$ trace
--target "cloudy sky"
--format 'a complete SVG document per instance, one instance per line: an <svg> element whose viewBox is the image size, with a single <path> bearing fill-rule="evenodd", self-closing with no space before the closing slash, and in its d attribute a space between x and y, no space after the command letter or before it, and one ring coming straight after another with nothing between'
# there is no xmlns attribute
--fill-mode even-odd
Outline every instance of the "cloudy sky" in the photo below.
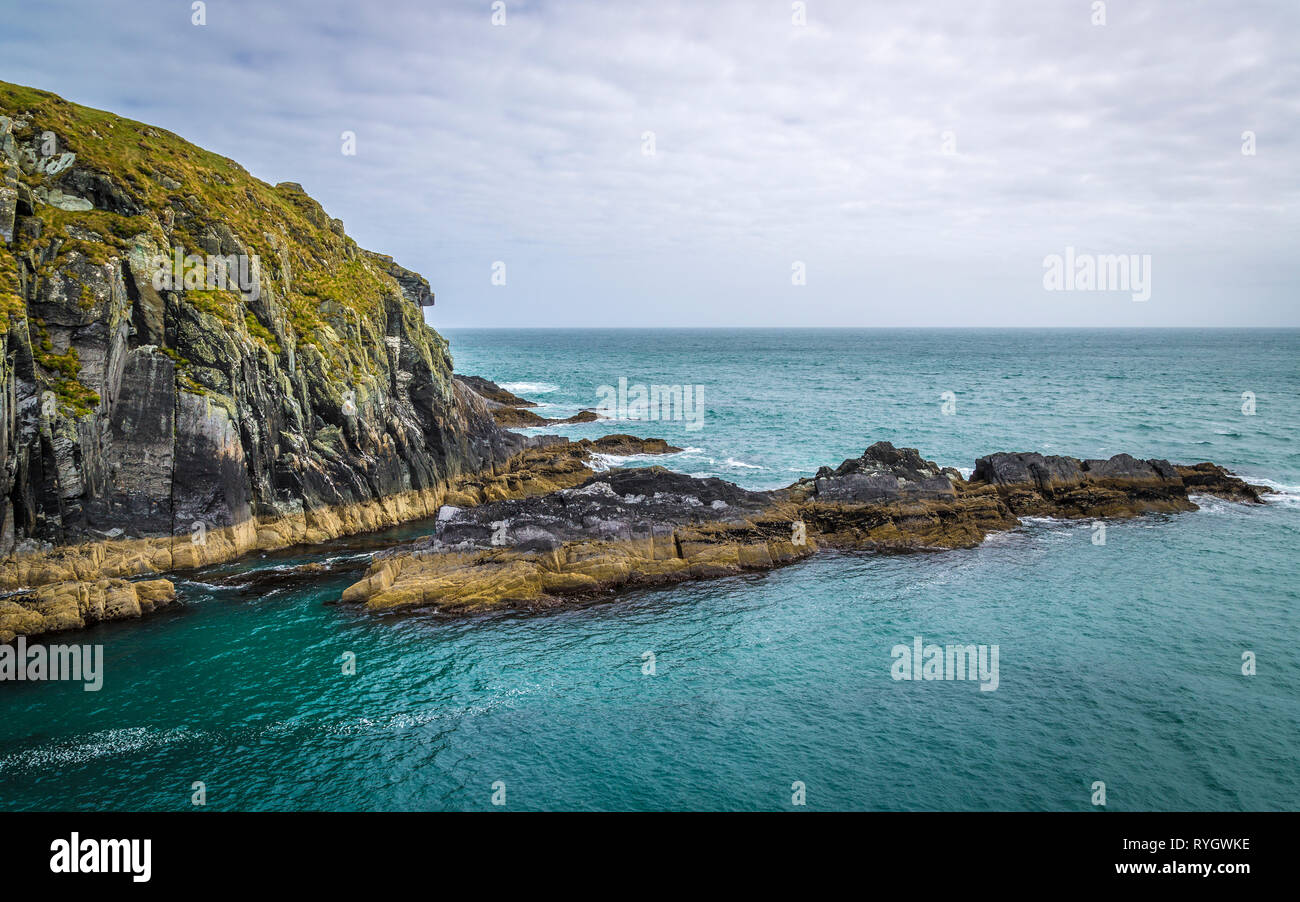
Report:
<svg viewBox="0 0 1300 902"><path fill-rule="evenodd" d="M493 2L207 0L205 26L194 25L191 0L46 0L0 6L0 77L163 127L240 162L266 182L299 181L361 243L427 275L437 294L434 326L1033 325L1300 326L1300 3L1110 0L1103 5L1087 0L844 2L821 0L550 2L504 1L505 23L493 24ZM1127 292L1048 292L1043 286L1045 256L1078 253L1151 255L1151 298L1140 304ZM355 133L356 155L343 154L343 132ZM505 285L491 282L497 261L504 262ZM1254 133L1255 154L1242 153L1246 131Z"/></svg>

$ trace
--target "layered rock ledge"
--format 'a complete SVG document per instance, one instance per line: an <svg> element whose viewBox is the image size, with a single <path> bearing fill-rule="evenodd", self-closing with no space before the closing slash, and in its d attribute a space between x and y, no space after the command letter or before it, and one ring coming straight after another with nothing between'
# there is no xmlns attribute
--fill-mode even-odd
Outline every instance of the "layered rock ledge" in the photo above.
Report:
<svg viewBox="0 0 1300 902"><path fill-rule="evenodd" d="M1021 515L1072 518L1125 518L1151 513L1196 510L1188 490L1256 503L1264 487L1251 486L1213 463L1177 468L1162 460L1139 460L1123 453L1104 461L1025 454L995 454L978 460L971 478L922 458L918 451L880 441L855 458L777 491L755 493L718 479L695 478L657 467L609 471L550 494L465 508L443 507L434 534L405 548L384 553L341 598L369 609L430 608L446 613L467 613L505 607L542 608L631 586L647 586L769 569L802 559L825 547L883 552L931 551L973 547L993 532L1015 528Z"/></svg>
<svg viewBox="0 0 1300 902"><path fill-rule="evenodd" d="M123 579L100 579L102 580L61 582L0 599L0 642L11 642L19 635L29 636L88 627L96 623L137 618L170 605L176 598L174 586L170 581L161 579L147 581L129 582Z"/></svg>

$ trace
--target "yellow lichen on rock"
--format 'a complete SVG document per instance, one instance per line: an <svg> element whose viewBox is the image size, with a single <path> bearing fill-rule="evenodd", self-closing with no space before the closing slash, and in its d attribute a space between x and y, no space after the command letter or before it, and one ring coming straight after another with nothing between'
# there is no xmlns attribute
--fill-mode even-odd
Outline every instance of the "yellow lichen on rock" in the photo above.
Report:
<svg viewBox="0 0 1300 902"><path fill-rule="evenodd" d="M135 618L170 604L176 599L174 585L166 580L132 582L122 579L100 579L92 581L72 580L44 585L28 593L0 601L0 641L11 642L19 635L32 636L44 633L83 628L96 623Z"/></svg>
<svg viewBox="0 0 1300 902"><path fill-rule="evenodd" d="M627 586L653 586L685 580L730 576L749 570L765 570L806 557L817 549L814 541L798 546L783 538L766 537L751 524L729 528L684 528L673 534L619 541L583 541L567 543L554 550L525 552L507 549L471 552L410 552L386 558L373 564L364 578L344 591L342 601L362 604L372 612L424 606L452 614L515 607L547 607L565 598L588 597Z"/></svg>

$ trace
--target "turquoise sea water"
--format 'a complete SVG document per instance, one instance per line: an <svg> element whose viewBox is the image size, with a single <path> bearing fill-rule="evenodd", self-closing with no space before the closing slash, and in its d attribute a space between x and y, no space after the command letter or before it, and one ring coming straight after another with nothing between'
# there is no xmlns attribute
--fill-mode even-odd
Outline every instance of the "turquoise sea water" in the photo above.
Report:
<svg viewBox="0 0 1300 902"><path fill-rule="evenodd" d="M203 573L178 582L185 606L156 617L65 637L105 645L105 687L95 694L75 684L0 684L0 809L191 809L192 782L206 783L208 809L492 809L493 783L504 782L508 809L786 809L800 780L810 809L1089 809L1093 781L1105 781L1108 809L1299 809L1300 601L1295 562L1300 529L1300 331L595 330L450 332L458 372L488 376L562 416L597 405L600 384L701 385L706 410L700 430L678 422L595 424L548 430L579 437L621 431L663 436L687 451L653 462L762 488L783 485L886 439L946 465L969 468L980 454L1018 449L1101 458L1122 451L1181 462L1212 460L1285 490L1262 509L1208 499L1199 512L1110 523L1102 546L1087 523L1035 521L968 551L888 557L826 554L779 571L622 595L557 612L450 620L422 614L374 618L332 603L353 577L253 597L203 584ZM893 681L891 649L920 635L927 642L999 645L999 688L982 693L977 683ZM224 568L271 567L330 554L260 558ZM1258 675L1241 675L1242 652L1257 655ZM1256 415L1242 414L1242 392L1255 393ZM341 673L345 651L356 653L356 675ZM944 416L942 393L952 391L957 409ZM654 653L655 674L643 674L644 653Z"/></svg>

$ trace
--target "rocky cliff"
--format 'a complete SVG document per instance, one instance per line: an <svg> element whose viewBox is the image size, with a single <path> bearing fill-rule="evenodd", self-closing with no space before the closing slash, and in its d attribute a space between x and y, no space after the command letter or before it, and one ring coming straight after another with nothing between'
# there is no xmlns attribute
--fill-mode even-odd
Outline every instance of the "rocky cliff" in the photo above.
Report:
<svg viewBox="0 0 1300 902"><path fill-rule="evenodd" d="M1026 516L1117 517L1195 509L1188 491L1259 503L1262 491L1209 462L1183 467L1121 455L1102 461L1001 453L979 459L970 479L887 442L777 492L751 492L717 479L696 479L657 468L596 474L587 463L598 454L672 453L666 442L622 436L572 443L553 435L526 440L501 426L548 424L521 400L483 377L455 377L447 345L422 319L434 296L423 277L357 245L297 184L266 185L232 162L158 129L66 102L52 94L0 82L0 517L0 641L149 613L174 602L171 582L130 578L198 567L255 550L318 542L438 514L437 528L414 546L382 550L343 598L376 609L432 606L444 611L472 611L504 605L543 606L628 586L721 576L789 564L826 546L879 552L968 548ZM280 578L317 579L323 565L315 563Z"/></svg>
<svg viewBox="0 0 1300 902"><path fill-rule="evenodd" d="M498 428L483 399L454 379L447 343L423 321L433 296L424 278L358 246L297 183L265 184L234 163L163 130L70 103L46 92L0 83L0 422L0 588L159 571L221 559L252 549L324 538L436 511L443 488L456 476L497 468L522 446L522 439Z"/></svg>

